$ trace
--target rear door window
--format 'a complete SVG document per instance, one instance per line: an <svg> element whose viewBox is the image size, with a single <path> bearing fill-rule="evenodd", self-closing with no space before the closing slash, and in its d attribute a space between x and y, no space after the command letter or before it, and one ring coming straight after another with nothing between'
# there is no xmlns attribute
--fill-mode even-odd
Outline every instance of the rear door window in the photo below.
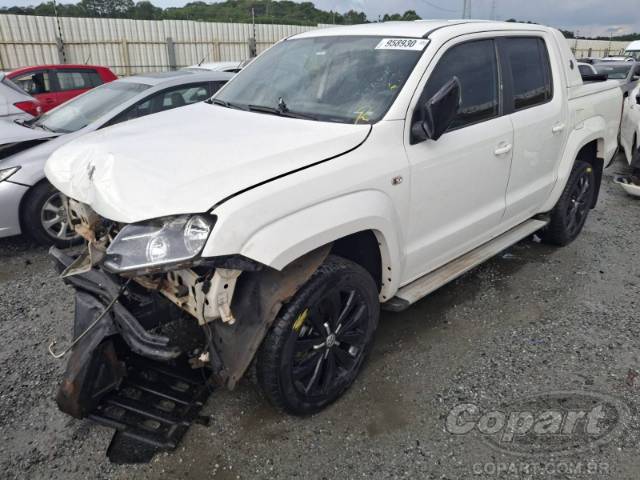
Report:
<svg viewBox="0 0 640 480"><path fill-rule="evenodd" d="M139 102L117 116L104 126L109 126L144 116L206 100L211 96L207 82L173 87L155 94Z"/></svg>
<svg viewBox="0 0 640 480"><path fill-rule="evenodd" d="M504 60L507 71L505 77L507 89L511 91L509 102L510 111L518 111L545 103L553 98L553 90L548 52L544 40L537 37L518 37L500 39L500 55Z"/></svg>

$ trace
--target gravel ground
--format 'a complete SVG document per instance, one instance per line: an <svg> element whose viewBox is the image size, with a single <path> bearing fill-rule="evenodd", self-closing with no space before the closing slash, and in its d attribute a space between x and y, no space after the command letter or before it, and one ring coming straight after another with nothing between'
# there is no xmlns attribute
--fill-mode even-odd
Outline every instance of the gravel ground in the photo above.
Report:
<svg viewBox="0 0 640 480"><path fill-rule="evenodd" d="M56 277L45 249L31 245L21 238L0 240L0 427L0 468L3 478L55 479L206 478L412 478L437 479L490 478L559 478L640 479L638 399L640 365L637 304L640 290L640 202L627 196L611 182L611 174L624 169L620 161L608 170L600 200L578 241L560 250L529 241L522 242L400 314L383 313L373 353L364 372L346 396L324 412L309 418L292 418L273 410L247 380L234 392L216 392L203 410L212 418L210 426L193 426L176 452L157 456L149 465L112 466L104 455L112 433L107 429L59 413L52 400L65 363L49 357L46 346L53 337L68 342L72 319L72 291ZM559 390L604 394L621 401L630 413L619 421L623 431L579 453L523 457L493 448L478 431L463 435L452 435L444 428L448 413L458 404L471 403L488 408L507 405L518 397ZM598 464L597 473L567 473L566 467L584 462ZM547 470L525 470L537 465ZM512 468L498 474L496 469Z"/></svg>

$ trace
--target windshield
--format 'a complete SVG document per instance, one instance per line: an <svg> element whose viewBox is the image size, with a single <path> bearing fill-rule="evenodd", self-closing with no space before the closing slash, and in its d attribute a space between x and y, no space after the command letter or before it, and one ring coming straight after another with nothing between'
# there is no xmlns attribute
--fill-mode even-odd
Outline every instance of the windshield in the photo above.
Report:
<svg viewBox="0 0 640 480"><path fill-rule="evenodd" d="M124 81L114 81L95 88L81 95L42 115L32 124L59 133L67 133L74 132L86 126L99 118L114 108L132 98L150 87L149 85Z"/></svg>
<svg viewBox="0 0 640 480"><path fill-rule="evenodd" d="M621 65L606 65L608 64L596 65L595 67L598 73L607 75L607 79L626 79L633 64L633 62L628 62L627 64Z"/></svg>
<svg viewBox="0 0 640 480"><path fill-rule="evenodd" d="M374 123L383 117L404 85L428 42L421 39L392 39L377 37L336 36L295 39L281 42L257 58L218 94L214 103L257 111L318 120L348 123Z"/></svg>

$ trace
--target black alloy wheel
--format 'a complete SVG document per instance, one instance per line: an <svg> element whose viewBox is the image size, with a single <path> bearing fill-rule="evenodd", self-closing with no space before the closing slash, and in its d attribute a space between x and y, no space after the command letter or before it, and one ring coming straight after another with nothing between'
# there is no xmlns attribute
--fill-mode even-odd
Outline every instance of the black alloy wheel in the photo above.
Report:
<svg viewBox="0 0 640 480"><path fill-rule="evenodd" d="M291 302L284 307L264 341L258 356L257 367L258 380L272 403L291 414L307 414L317 412L338 398L355 380L370 349L379 314L378 292L375 283L369 273L353 262L331 255L312 277L296 294Z"/></svg>
<svg viewBox="0 0 640 480"><path fill-rule="evenodd" d="M548 243L560 246L568 245L580 234L585 224L589 211L593 206L596 189L596 176L590 163L583 161L576 161L566 185L560 198L551 213L549 223L540 233L542 240Z"/></svg>

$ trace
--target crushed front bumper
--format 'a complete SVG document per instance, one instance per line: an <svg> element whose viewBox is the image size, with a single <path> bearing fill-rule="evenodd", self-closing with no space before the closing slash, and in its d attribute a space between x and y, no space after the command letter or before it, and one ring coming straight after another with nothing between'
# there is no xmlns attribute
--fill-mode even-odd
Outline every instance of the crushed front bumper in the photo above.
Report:
<svg viewBox="0 0 640 480"><path fill-rule="evenodd" d="M176 359L181 353L180 349L173 345L168 337L151 333L144 329L133 314L126 309L122 303L116 301L111 310L76 343L71 352L64 378L56 398L59 408L64 412L77 418L86 417L96 406L104 394L118 387L125 373L125 365L117 357L113 338L117 333L124 340L132 352L153 360L166 361ZM65 278L65 282L76 289L74 329L74 339L83 333L119 294L122 286L120 279L93 268L90 272ZM52 246L50 253L56 259L58 268L61 272L72 263L75 258Z"/></svg>

